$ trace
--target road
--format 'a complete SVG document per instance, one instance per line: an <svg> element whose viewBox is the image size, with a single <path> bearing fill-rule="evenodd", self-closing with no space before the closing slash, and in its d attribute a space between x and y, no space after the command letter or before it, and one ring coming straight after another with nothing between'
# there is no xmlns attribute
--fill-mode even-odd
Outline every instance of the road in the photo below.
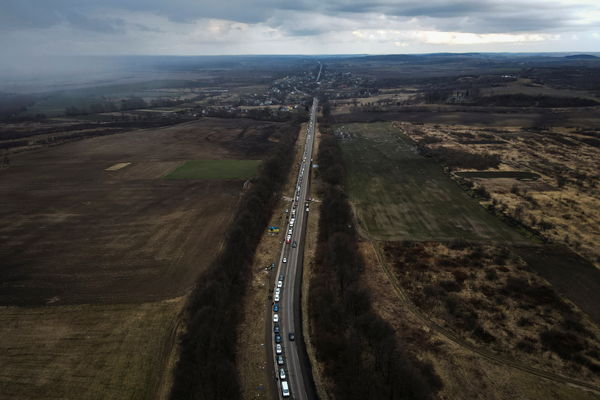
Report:
<svg viewBox="0 0 600 400"><path fill-rule="evenodd" d="M322 70L323 65L321 64L323 63L319 62L320 67L316 80L316 82L319 82Z"/></svg>
<svg viewBox="0 0 600 400"><path fill-rule="evenodd" d="M310 210L308 199L310 192L310 178L311 160L313 156L314 133L318 100L314 97L310 115L310 119L306 133L306 141L300 165L298 166L294 196L288 209L288 220L284 233L284 241L277 270L274 291L278 288L279 277L283 275L283 286L280 290L279 311L270 314L278 314L281 339L286 377L285 381L289 384L290 398L295 399L315 399L314 387L305 348L302 332L302 321L300 309L301 303L301 287L304 247L307 217ZM283 398L279 373L281 366L277 364L275 335L270 328L275 370L278 379L277 384L279 398ZM290 332L295 335L294 341L289 338ZM270 326L274 329L274 321Z"/></svg>

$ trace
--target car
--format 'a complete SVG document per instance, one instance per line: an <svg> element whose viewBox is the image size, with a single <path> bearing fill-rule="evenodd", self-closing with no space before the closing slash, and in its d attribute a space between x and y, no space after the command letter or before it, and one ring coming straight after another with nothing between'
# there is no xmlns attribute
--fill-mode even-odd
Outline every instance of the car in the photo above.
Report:
<svg viewBox="0 0 600 400"><path fill-rule="evenodd" d="M277 355L283 354L282 353L282 348L281 344L276 344L276 348L275 350Z"/></svg>
<svg viewBox="0 0 600 400"><path fill-rule="evenodd" d="M285 274L280 274L279 279L279 280L283 281L285 276L283 275Z"/></svg>
<svg viewBox="0 0 600 400"><path fill-rule="evenodd" d="M285 380L286 378L286 374L284 369L282 368L280 368L279 371L279 376L281 380Z"/></svg>
<svg viewBox="0 0 600 400"><path fill-rule="evenodd" d="M296 201L299 201L299 196L296 196Z"/></svg>
<svg viewBox="0 0 600 400"><path fill-rule="evenodd" d="M274 301L276 301L276 302L280 300L280 295L279 293L275 293L274 297Z"/></svg>
<svg viewBox="0 0 600 400"><path fill-rule="evenodd" d="M279 288L282 288L283 284L283 281L279 280L277 284L278 289Z"/></svg>
<svg viewBox="0 0 600 400"><path fill-rule="evenodd" d="M290 332L288 336L288 337L290 341L294 341L295 339L295 334L292 332Z"/></svg>
<svg viewBox="0 0 600 400"><path fill-rule="evenodd" d="M282 339L280 335L278 334L276 334L275 337L275 343L281 343Z"/></svg>
<svg viewBox="0 0 600 400"><path fill-rule="evenodd" d="M273 313L273 322L277 323L278 321L279 323L279 316L276 312L274 315Z"/></svg>
<svg viewBox="0 0 600 400"><path fill-rule="evenodd" d="M281 387L282 397L286 398L290 397L289 385L288 385L287 381L281 381Z"/></svg>
<svg viewBox="0 0 600 400"><path fill-rule="evenodd" d="M292 243L292 247L295 248L297 247L297 241L295 241Z"/></svg>
<svg viewBox="0 0 600 400"><path fill-rule="evenodd" d="M274 333L279 334L280 332L280 325L277 323L276 322L273 326L273 329Z"/></svg>
<svg viewBox="0 0 600 400"><path fill-rule="evenodd" d="M288 235L290 235L291 236L293 232L293 230L291 227L288 231Z"/></svg>
<svg viewBox="0 0 600 400"><path fill-rule="evenodd" d="M274 303L273 307L273 311L276 312L280 311L279 310L279 305L278 303Z"/></svg>
<svg viewBox="0 0 600 400"><path fill-rule="evenodd" d="M307 207L305 211L308 212L309 212L309 208Z"/></svg>
<svg viewBox="0 0 600 400"><path fill-rule="evenodd" d="M285 256L282 261L283 263L287 263L287 259Z"/></svg>
<svg viewBox="0 0 600 400"><path fill-rule="evenodd" d="M284 363L284 359L282 355L278 355L280 356L277 356L277 364L279 365L283 365Z"/></svg>
<svg viewBox="0 0 600 400"><path fill-rule="evenodd" d="M286 239L286 243L289 244L291 241L291 235L287 235Z"/></svg>

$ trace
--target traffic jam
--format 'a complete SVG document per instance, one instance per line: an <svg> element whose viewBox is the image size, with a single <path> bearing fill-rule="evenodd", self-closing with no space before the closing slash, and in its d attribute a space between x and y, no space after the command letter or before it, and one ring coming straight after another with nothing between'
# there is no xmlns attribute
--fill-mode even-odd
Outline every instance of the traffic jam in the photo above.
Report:
<svg viewBox="0 0 600 400"><path fill-rule="evenodd" d="M281 307L282 294L284 287L285 274L283 272L288 264L289 253L291 248L297 248L300 235L295 235L295 226L298 227L298 213L302 212L309 213L309 203L307 200L304 204L300 203L302 186L306 171L306 165L312 161L312 159L307 161L308 155L308 144L311 143L312 125L310 123L307 135L307 144L299 168L297 181L290 208L286 210L286 214L289 214L289 219L287 227L285 231L285 238L282 253L281 263L279 269L280 272L273 291L272 319L273 329L273 335L274 355L276 367L275 371L280 384L281 396L285 398L290 397L290 388L285 356L284 335L281 318L282 318ZM295 334L291 331L287 333L287 340L291 342L295 341ZM296 271L289 271L289 274L294 274ZM301 232L298 228L297 232Z"/></svg>

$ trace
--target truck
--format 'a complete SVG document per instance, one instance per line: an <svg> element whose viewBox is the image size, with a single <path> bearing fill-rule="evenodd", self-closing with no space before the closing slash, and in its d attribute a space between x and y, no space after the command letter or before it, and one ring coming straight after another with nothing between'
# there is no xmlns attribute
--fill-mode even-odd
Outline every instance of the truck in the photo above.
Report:
<svg viewBox="0 0 600 400"><path fill-rule="evenodd" d="M281 381L281 386L282 396L285 397L290 397L290 393L288 383L287 381Z"/></svg>

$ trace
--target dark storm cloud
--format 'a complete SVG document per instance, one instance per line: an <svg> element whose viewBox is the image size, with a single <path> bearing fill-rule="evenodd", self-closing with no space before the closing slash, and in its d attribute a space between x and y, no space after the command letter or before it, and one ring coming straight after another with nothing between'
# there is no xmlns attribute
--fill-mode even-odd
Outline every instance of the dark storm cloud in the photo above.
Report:
<svg viewBox="0 0 600 400"><path fill-rule="evenodd" d="M121 19L115 18L104 18L88 17L80 13L67 11L69 12L64 13L64 21L74 28L79 29L92 31L106 33L125 33L126 22Z"/></svg>
<svg viewBox="0 0 600 400"><path fill-rule="evenodd" d="M389 15L410 17L419 16L440 17L440 18L464 15L468 13L489 11L492 7L492 5L483 1L472 2L458 1L449 2L447 1L440 2L432 1L427 2L419 1L385 2L378 2L350 1L332 5L327 7L329 12L366 13L381 13Z"/></svg>

